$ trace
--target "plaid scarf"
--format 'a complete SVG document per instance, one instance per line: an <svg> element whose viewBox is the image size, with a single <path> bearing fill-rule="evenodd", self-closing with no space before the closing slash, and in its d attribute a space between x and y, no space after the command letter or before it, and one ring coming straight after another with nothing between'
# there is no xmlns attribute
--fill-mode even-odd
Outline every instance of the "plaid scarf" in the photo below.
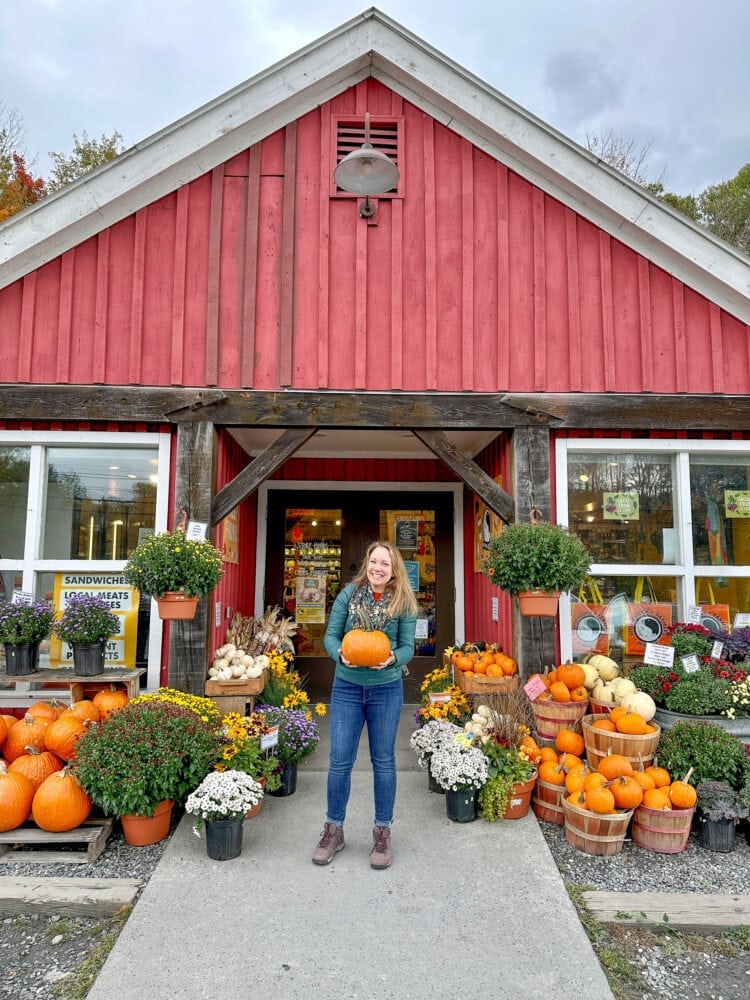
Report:
<svg viewBox="0 0 750 1000"><path fill-rule="evenodd" d="M385 591L379 600L375 601L370 584L366 583L356 589L349 602L349 613L356 627L362 628L366 630L383 630L392 617L389 610L392 595L390 591Z"/></svg>

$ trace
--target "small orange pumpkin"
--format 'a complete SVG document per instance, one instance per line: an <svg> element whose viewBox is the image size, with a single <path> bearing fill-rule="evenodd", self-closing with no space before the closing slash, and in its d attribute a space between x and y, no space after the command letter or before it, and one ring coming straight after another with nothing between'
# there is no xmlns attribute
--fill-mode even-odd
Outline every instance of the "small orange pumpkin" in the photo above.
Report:
<svg viewBox="0 0 750 1000"><path fill-rule="evenodd" d="M597 787L595 786L588 789L585 794L585 808L598 814L612 814L615 810L615 799L611 790L605 786Z"/></svg>
<svg viewBox="0 0 750 1000"><path fill-rule="evenodd" d="M387 660L391 651L390 641L385 633L379 630L366 630L357 628L351 630L344 635L341 647L341 655L351 664L358 667L371 667L379 665Z"/></svg>
<svg viewBox="0 0 750 1000"><path fill-rule="evenodd" d="M687 782L676 780L667 786L670 799L673 809L689 809L696 805L697 798L697 793L695 788Z"/></svg>
<svg viewBox="0 0 750 1000"><path fill-rule="evenodd" d="M589 693L585 686L581 685L571 690L571 702L578 703L586 701L589 697Z"/></svg>
<svg viewBox="0 0 750 1000"><path fill-rule="evenodd" d="M648 789L644 792L643 803L645 807L661 811L672 809L672 804L666 787L657 787L652 789Z"/></svg>
<svg viewBox="0 0 750 1000"><path fill-rule="evenodd" d="M601 759L598 769L609 781L622 775L632 775L633 769L631 762L623 755L611 753Z"/></svg>
<svg viewBox="0 0 750 1000"><path fill-rule="evenodd" d="M592 724L592 728L595 729L611 732L616 732L618 727L608 718L600 718Z"/></svg>
<svg viewBox="0 0 750 1000"><path fill-rule="evenodd" d="M557 764L560 761L556 750L552 747L540 747L540 762L552 761Z"/></svg>
<svg viewBox="0 0 750 1000"><path fill-rule="evenodd" d="M569 753L579 757L583 754L585 747L585 743L583 737L578 733L569 729L563 728L557 734L555 740L555 748L562 753Z"/></svg>
<svg viewBox="0 0 750 1000"><path fill-rule="evenodd" d="M550 686L549 690L555 702L566 703L571 701L570 689L561 681L554 681Z"/></svg>
<svg viewBox="0 0 750 1000"><path fill-rule="evenodd" d="M669 771L665 768L655 765L651 765L645 768L645 773L651 776L657 789L671 784L672 779Z"/></svg>
<svg viewBox="0 0 750 1000"><path fill-rule="evenodd" d="M126 705L128 701L127 693L124 688L119 688L114 684L110 684L109 688L99 690L92 700L100 712L100 720L103 721L113 712L118 710Z"/></svg>
<svg viewBox="0 0 750 1000"><path fill-rule="evenodd" d="M565 783L566 775L565 770L563 766L553 761L544 761L539 765L538 776L539 780L549 784L561 786Z"/></svg>
<svg viewBox="0 0 750 1000"><path fill-rule="evenodd" d="M612 782L609 786L614 798L617 808L626 810L633 809L640 805L643 799L644 792L637 780L632 775L621 775Z"/></svg>
<svg viewBox="0 0 750 1000"><path fill-rule="evenodd" d="M557 666L556 671L556 679L566 685L571 691L579 687L583 686L585 679L585 673L583 669L580 665L573 663L568 663Z"/></svg>
<svg viewBox="0 0 750 1000"><path fill-rule="evenodd" d="M618 732L627 735L634 735L638 736L646 734L647 728L646 720L636 712L627 711L618 716L615 724Z"/></svg>

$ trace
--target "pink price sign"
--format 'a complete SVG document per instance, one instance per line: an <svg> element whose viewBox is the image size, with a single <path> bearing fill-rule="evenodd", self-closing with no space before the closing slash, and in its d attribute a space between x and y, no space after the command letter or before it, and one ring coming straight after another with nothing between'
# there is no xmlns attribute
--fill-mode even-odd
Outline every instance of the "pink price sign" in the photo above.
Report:
<svg viewBox="0 0 750 1000"><path fill-rule="evenodd" d="M547 688L542 678L538 676L531 679L528 683L524 685L524 690L531 701L535 701L539 696L547 691Z"/></svg>

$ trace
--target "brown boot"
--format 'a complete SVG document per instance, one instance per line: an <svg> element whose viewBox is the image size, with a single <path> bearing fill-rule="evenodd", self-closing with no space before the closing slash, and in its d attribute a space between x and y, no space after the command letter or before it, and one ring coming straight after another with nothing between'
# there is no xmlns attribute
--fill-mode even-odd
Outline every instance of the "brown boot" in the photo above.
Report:
<svg viewBox="0 0 750 1000"><path fill-rule="evenodd" d="M325 823L323 834L312 856L313 863L319 865L326 865L330 863L336 853L345 848L343 828L333 823Z"/></svg>
<svg viewBox="0 0 750 1000"><path fill-rule="evenodd" d="M389 867L391 863L391 831L389 827L381 826L377 826L373 828L373 835L374 845L370 855L370 864L373 869L384 869Z"/></svg>

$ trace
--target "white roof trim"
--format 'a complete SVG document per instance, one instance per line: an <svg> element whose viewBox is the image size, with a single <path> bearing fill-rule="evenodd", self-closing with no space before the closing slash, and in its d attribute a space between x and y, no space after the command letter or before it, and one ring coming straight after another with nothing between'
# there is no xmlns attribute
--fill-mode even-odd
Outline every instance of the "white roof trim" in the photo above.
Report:
<svg viewBox="0 0 750 1000"><path fill-rule="evenodd" d="M107 164L0 225L0 287L4 287L118 221L203 174L366 77L373 76L531 182L746 323L750 323L750 259L666 205L390 19L373 8L150 137Z"/></svg>

